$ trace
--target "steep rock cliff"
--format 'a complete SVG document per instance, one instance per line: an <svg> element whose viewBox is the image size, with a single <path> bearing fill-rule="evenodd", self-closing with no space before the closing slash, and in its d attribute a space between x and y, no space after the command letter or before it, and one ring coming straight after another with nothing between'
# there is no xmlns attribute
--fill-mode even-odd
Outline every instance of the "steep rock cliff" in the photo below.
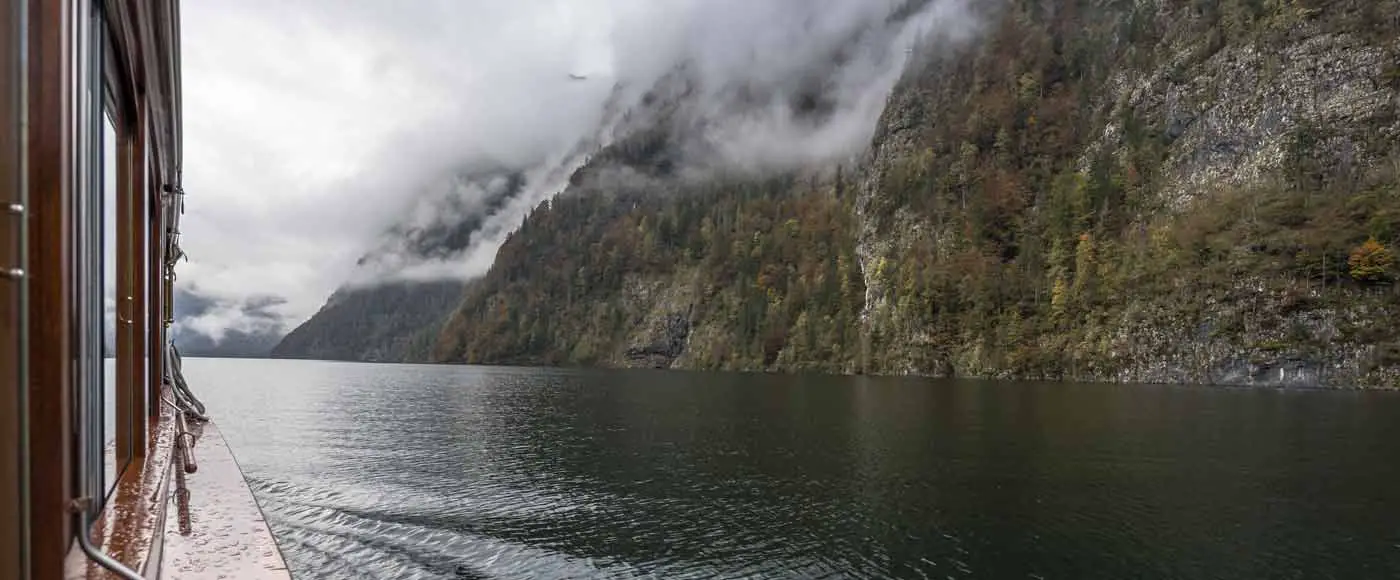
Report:
<svg viewBox="0 0 1400 580"><path fill-rule="evenodd" d="M984 36L964 49L917 58L889 99L868 154L858 162L757 175L710 175L698 182L672 175L666 131L622 141L581 171L570 191L535 212L501 249L491 273L473 284L437 340L434 356L443 361L610 365L1141 381L1388 386L1400 385L1400 339L1391 322L1400 316L1392 249L1400 245L1400 102L1400 3L1361 1L1104 1L1010 2L988 12ZM650 179L601 179L619 173Z"/></svg>
<svg viewBox="0 0 1400 580"><path fill-rule="evenodd" d="M1079 17L1070 11L1013 10L977 55L938 62L910 75L891 100L864 174L857 208L862 217L859 252L867 289L862 328L870 343L863 365L877 371L1011 377L1240 384L1396 385L1400 379L1397 336L1384 330L1400 311L1400 301L1389 281L1357 274L1347 261L1369 238L1394 248L1400 229L1400 193L1397 187L1397 3L1278 3L1138 2ZM916 361L937 352L933 367Z"/></svg>

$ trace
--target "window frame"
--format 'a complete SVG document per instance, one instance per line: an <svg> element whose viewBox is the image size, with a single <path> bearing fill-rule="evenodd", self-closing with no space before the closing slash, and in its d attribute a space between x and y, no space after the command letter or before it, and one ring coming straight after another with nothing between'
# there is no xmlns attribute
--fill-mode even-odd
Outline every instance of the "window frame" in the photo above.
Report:
<svg viewBox="0 0 1400 580"><path fill-rule="evenodd" d="M104 273L104 221L107 208L104 202L104 101L102 87L103 27L100 2L90 0L77 6L74 16L74 113L73 136L77 162L73 166L74 259L71 265L74 286L72 311L74 315L73 426L77 436L77 488L80 496L92 498L96 509L102 509L119 476L130 463L129 458L115 457L110 475L105 460L105 365L103 301Z"/></svg>
<svg viewBox="0 0 1400 580"><path fill-rule="evenodd" d="M74 430L77 437L77 487L82 495L94 499L93 509L101 512L121 481L146 451L147 415L145 390L153 379L148 347L149 249L146 244L151 203L143 188L146 167L144 135L132 92L128 71L114 47L113 24L107 19L102 0L82 0L76 4L74 67L74 144L79 162L74 166L74 297ZM113 399L107 400L105 288L108 280L105 266L107 246L107 212L115 212L114 324L112 351ZM112 465L109 469L105 416L108 405L115 407ZM114 208L105 195L109 179L115 185ZM111 175L106 173L108 146L115 152ZM105 130L110 122L111 143Z"/></svg>

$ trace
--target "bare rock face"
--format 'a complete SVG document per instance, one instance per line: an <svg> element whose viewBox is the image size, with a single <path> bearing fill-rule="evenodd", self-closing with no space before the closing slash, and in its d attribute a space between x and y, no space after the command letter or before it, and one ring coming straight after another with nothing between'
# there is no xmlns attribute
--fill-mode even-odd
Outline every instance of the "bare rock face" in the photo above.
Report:
<svg viewBox="0 0 1400 580"><path fill-rule="evenodd" d="M1262 40L1223 48L1198 65L1186 65L1201 48L1189 45L1178 50L1162 68L1145 71L1123 70L1110 85L1111 119L1134 115L1161 131L1161 139L1170 144L1164 166L1168 179L1161 191L1163 200L1177 209L1222 186L1249 187L1286 172L1293 144L1301 137L1317 140L1313 154L1340 164L1360 167L1377 163L1400 134L1400 118L1396 114L1396 92L1382 77L1400 53L1400 40L1378 45L1355 34L1326 32L1304 24L1282 45ZM1089 152L1122 145L1123 123L1108 122L1099 141L1090 145Z"/></svg>
<svg viewBox="0 0 1400 580"><path fill-rule="evenodd" d="M1074 42L1100 47L1070 80L1058 64L1014 76L1001 65L1016 42L1034 42L1041 30L1024 22L1044 16L1031 11L1016 14L978 49L912 71L891 97L860 177L858 252L866 290L861 322L865 343L881 343L861 355L880 372L958 375L1275 386L1400 385L1396 338L1378 330L1377 320L1400 317L1400 302L1391 286L1372 287L1345 279L1346 245L1321 250L1334 268L1318 278L1256 267L1317 250L1300 238L1312 223L1331 217L1308 215L1309 201L1284 212L1299 231L1272 234L1286 240L1220 248L1216 258L1231 274L1186 270L1157 276L1167 287L1117 286L1072 316L1050 304L1078 280L1140 276L1144 266L1132 263L1124 247L1174 243L1213 212L1250 211L1211 226L1249 232L1259 206L1280 202L1276 190L1292 188L1301 197L1378 195L1395 188L1400 129L1400 4L1342 1L1314 9L1292 4L1248 12L1243 3L1187 3L1145 0L1088 18L1078 37L1051 32L1044 45L1066 61ZM966 235L970 227L982 228L988 207L967 196L989 196L987 164L1019 177L1057 170L1053 157L1006 159L988 151L1017 150L1016 134L1065 119L1043 115L1077 106L1061 158L1071 159L1072 170L1034 184L1016 183L1021 223L1045 220L1060 182L1080 196L1096 187L1127 190L1135 209L1118 218L1124 231L1142 235L1084 242L1083 263L1072 260L1073 245L1026 257L1019 239L1009 242L1014 256L997 264L975 254L978 243ZM907 296L930 268L983 267L1014 274L1026 259L1051 261L1043 287L1008 307L995 287L976 288L965 275L955 322ZM993 135L980 116L1010 104L1015 127ZM1077 79L1077 104L1037 106ZM1100 232L1107 205L1099 205L1076 226ZM946 141L962 123L970 126L962 143ZM1100 251L1117 252L1117 266L1098 262ZM1065 274L1085 265L1097 267L1093 274ZM1348 237L1353 245L1369 235L1359 230ZM1363 226L1389 237L1388 226ZM1002 302L990 311L976 301Z"/></svg>
<svg viewBox="0 0 1400 580"><path fill-rule="evenodd" d="M685 313L676 312L667 315L655 322L650 333L650 343L628 347L624 355L628 365L655 368L670 368L676 359L684 353L690 331L690 322Z"/></svg>

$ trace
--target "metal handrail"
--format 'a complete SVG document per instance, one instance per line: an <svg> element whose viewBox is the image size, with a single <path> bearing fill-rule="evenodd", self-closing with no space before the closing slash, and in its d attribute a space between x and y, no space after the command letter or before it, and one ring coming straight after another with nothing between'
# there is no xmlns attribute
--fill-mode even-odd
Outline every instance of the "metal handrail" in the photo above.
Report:
<svg viewBox="0 0 1400 580"><path fill-rule="evenodd" d="M81 549L88 558L104 568L126 580L145 580L142 576L93 545L87 532L95 522L87 520L91 513L92 503L89 498L82 502L87 504L77 513L78 526L75 534Z"/></svg>

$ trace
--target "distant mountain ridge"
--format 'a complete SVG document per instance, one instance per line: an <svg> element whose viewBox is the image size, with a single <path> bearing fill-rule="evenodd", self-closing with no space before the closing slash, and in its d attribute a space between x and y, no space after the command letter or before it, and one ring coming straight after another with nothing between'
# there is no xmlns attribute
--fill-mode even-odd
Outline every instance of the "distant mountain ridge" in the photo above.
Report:
<svg viewBox="0 0 1400 580"><path fill-rule="evenodd" d="M228 305L204 295L196 288L176 287L174 298L174 316L176 323L172 328L170 339L184 356L201 357L256 358L267 357L282 336L279 316L268 309L282 304L282 300L270 297L254 298L236 305ZM247 328L226 328L216 336L212 337L199 327L197 320L207 316L220 316L220 310L234 308L240 315L235 318L248 322Z"/></svg>
<svg viewBox="0 0 1400 580"><path fill-rule="evenodd" d="M429 282L393 282L371 287L345 288L336 291L315 315L282 338L268 353L274 358L294 358L383 362L426 360L441 321L459 303L464 284L458 281L433 281Z"/></svg>
<svg viewBox="0 0 1400 580"><path fill-rule="evenodd" d="M383 275L409 265L447 260L469 249L492 217L524 189L526 176L516 170L489 170L455 177L453 187L472 187L482 195L468 197L448 196L431 201L420 224L397 224L386 233L380 246L357 260L361 275L367 278L338 288L315 315L285 335L268 353L275 358L300 358L377 361L425 360L441 322L459 302L465 283L455 279L382 279ZM455 219L442 219L451 214Z"/></svg>

